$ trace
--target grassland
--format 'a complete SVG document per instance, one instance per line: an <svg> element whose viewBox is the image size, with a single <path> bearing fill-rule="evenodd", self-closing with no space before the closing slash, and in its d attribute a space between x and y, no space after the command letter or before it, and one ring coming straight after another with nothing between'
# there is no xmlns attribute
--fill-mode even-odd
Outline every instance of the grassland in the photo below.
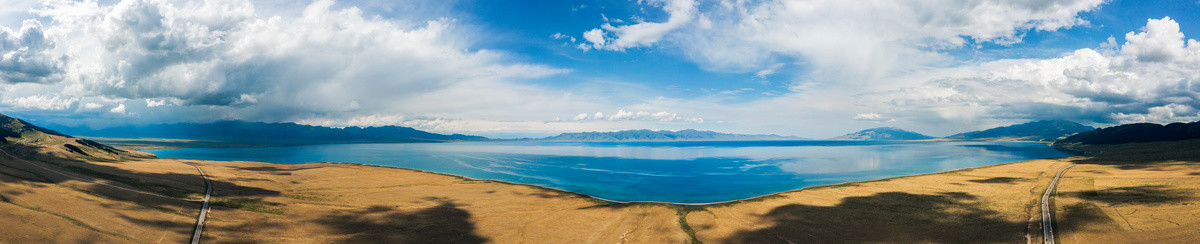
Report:
<svg viewBox="0 0 1200 244"><path fill-rule="evenodd" d="M1022 242L1039 239L1037 200L1054 172L1073 163L1077 165L1064 176L1055 205L1061 242L1196 242L1200 225L1200 164L1194 154L1197 141L1078 149L1086 151L1105 151L1098 158L1076 157L1027 161L948 172L811 188L718 205L693 207L646 203L628 204L603 202L580 195L532 186L466 178L412 170L353 164L314 163L289 165L254 162L227 162L144 158L131 153L111 155L77 144L87 157L61 145L73 143L56 135L10 142L0 156L0 230L0 242L179 242L188 238L199 205L196 201L204 183L192 165L201 166L215 184L213 206L205 236L205 242L270 242L281 243L366 242L411 243L698 243L921 242ZM1164 154L1164 150L1186 153Z"/></svg>
<svg viewBox="0 0 1200 244"><path fill-rule="evenodd" d="M1142 143L1079 147L1075 149L1102 153L1098 156L1075 161L1077 165L1061 180L1055 204L1056 210L1058 238L1063 243L1200 243L1200 194L1200 140L1187 141Z"/></svg>

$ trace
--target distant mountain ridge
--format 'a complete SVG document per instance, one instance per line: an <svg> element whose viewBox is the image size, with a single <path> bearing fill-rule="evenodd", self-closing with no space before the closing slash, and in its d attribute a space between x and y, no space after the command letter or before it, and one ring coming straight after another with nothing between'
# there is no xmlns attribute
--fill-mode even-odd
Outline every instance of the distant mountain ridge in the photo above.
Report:
<svg viewBox="0 0 1200 244"><path fill-rule="evenodd" d="M611 132L591 132L563 133L556 136L547 137L533 140L546 141L676 141L699 140L775 140L804 139L806 138L774 135L756 135L723 133L710 131L703 131L691 129L676 131L641 129L643 130L626 130Z"/></svg>
<svg viewBox="0 0 1200 244"><path fill-rule="evenodd" d="M489 140L485 137L457 134L447 135L427 132L408 127L396 126L335 128L287 123L275 123L232 121L220 121L211 123L186 123L160 124L144 126L126 126L93 130L88 128L70 127L59 129L75 135L95 137L192 139L197 140L216 140L247 143L286 144L364 143L444 142L449 141L474 141Z"/></svg>
<svg viewBox="0 0 1200 244"><path fill-rule="evenodd" d="M1069 121L1061 120L1042 120L1019 124L994 128L985 130L961 133L949 136L944 138L959 140L980 140L1003 141L1054 141L1067 136L1092 130L1096 128Z"/></svg>
<svg viewBox="0 0 1200 244"><path fill-rule="evenodd" d="M910 131L895 127L878 127L864 130L836 137L830 138L832 140L917 140L934 139L935 137L930 136Z"/></svg>
<svg viewBox="0 0 1200 244"><path fill-rule="evenodd" d="M1082 132L1058 141L1054 143L1055 145L1076 144L1115 144L1144 142L1167 141L1175 141L1195 139L1200 139L1200 121L1188 123L1172 123L1167 125L1163 125L1150 123L1142 123L1128 124Z"/></svg>

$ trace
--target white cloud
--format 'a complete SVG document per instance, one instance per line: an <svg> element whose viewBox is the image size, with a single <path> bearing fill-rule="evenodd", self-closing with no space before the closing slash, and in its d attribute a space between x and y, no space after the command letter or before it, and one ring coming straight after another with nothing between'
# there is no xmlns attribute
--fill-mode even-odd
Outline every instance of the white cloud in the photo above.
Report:
<svg viewBox="0 0 1200 244"><path fill-rule="evenodd" d="M321 126L342 128L345 127L369 127L388 126L403 125L406 121L405 115L396 114L392 115L378 114L371 114L373 115L360 116L356 116L346 119L316 118L302 119L295 122L301 124Z"/></svg>
<svg viewBox="0 0 1200 244"><path fill-rule="evenodd" d="M62 71L61 67L64 57L56 55L51 50L56 46L52 40L48 40L42 25L39 21L31 19L23 22L19 31L13 31L0 25L0 84L7 83L14 83L33 82L38 83L53 82Z"/></svg>
<svg viewBox="0 0 1200 244"><path fill-rule="evenodd" d="M585 50L590 48L608 50L622 50L635 47L649 46L660 41L670 32L690 23L696 18L697 4L694 0L647 0L640 3L661 7L669 16L665 22L641 22L633 24L618 26L613 26L607 23L599 29L592 29L583 34L584 38L591 45L579 45ZM604 21L609 22L606 16Z"/></svg>
<svg viewBox="0 0 1200 244"><path fill-rule="evenodd" d="M557 32L550 36L554 39L557 40L567 40L572 43L576 42L577 41L576 38L571 36L565 35L560 32Z"/></svg>
<svg viewBox="0 0 1200 244"><path fill-rule="evenodd" d="M4 100L4 103L17 108L29 108L43 110L64 110L75 104L80 99L69 97L63 97L56 95L52 96L44 95L33 95L35 96L20 97Z"/></svg>
<svg viewBox="0 0 1200 244"><path fill-rule="evenodd" d="M584 40L591 43L591 45L584 43L580 43L577 47L581 49L588 50L592 48L599 47L603 47L607 41L604 35L604 31L599 29L594 29L584 32L583 37Z"/></svg>
<svg viewBox="0 0 1200 244"><path fill-rule="evenodd" d="M573 121L590 120L624 121L629 121L634 120L643 121L676 122L704 123L704 118L681 116L676 113L671 113L664 111L657 112L639 111L628 111L621 109L614 114L606 116L601 112L597 112L593 115L589 117L587 113L581 113L572 118Z"/></svg>
<svg viewBox="0 0 1200 244"><path fill-rule="evenodd" d="M572 120L577 120L575 121L582 120L588 119L588 114L586 113L581 113L572 118Z"/></svg>
<svg viewBox="0 0 1200 244"><path fill-rule="evenodd" d="M574 87L550 89L528 81L572 72L564 69L528 63L506 51L479 49L476 41L489 41L489 32L448 18L392 19L364 14L363 10L319 0L302 9L259 9L245 1L167 2L126 0L116 3L55 1L40 11L42 22L26 21L21 30L4 32L0 51L12 54L9 63L0 62L0 76L21 78L0 82L0 96L9 108L68 110L95 117L123 106L126 100L145 99L146 107L130 105L121 112L152 118L211 120L291 121L328 126L404 125L440 132L506 133L692 127L743 133L775 133L817 137L832 136L885 121L913 130L950 133L1031 119L1058 118L1097 123L1193 121L1200 106L1200 91L1193 84L1200 82L1200 43L1185 39L1174 19L1155 19L1117 44L1116 37L1094 49L1083 49L1050 59L1009 59L967 64L950 63L941 51L986 43L1005 44L1017 42L1031 30L1055 30L1087 24L1077 16L1100 5L1100 0L1046 2L964 1L874 1L862 2L807 0L694 2L690 1L641 1L649 11L662 10L663 16L633 16L586 29L575 47L616 51L647 47L666 48L710 70L750 73L762 77L808 70L786 93L730 103L729 94L750 90L727 90L692 98L670 98L654 87L610 81L581 82ZM573 37L557 33L549 37L567 41ZM171 109L146 109L169 104ZM24 39L41 35L45 40Z"/></svg>
<svg viewBox="0 0 1200 244"><path fill-rule="evenodd" d="M1127 44L1123 45L1121 50L1122 54L1135 57L1140 61L1151 62L1169 62L1188 54L1184 42L1184 35L1180 32L1178 24L1168 17L1161 19L1150 19L1147 24L1140 33L1131 32L1126 35Z"/></svg>
<svg viewBox="0 0 1200 244"><path fill-rule="evenodd" d="M1170 104L1161 106L1149 108L1147 112L1143 114L1130 114L1120 113L1114 114L1114 118L1118 120L1122 123L1142 123L1149 122L1154 123L1183 122L1200 120L1200 111L1193 107L1177 104Z"/></svg>
<svg viewBox="0 0 1200 244"><path fill-rule="evenodd" d="M1001 60L969 67L975 74L934 77L923 85L861 95L865 103L886 105L879 108L898 112L913 120L970 122L985 119L1014 119L1061 118L1105 124L1135 122L1154 122L1161 123L1194 120L1196 108L1200 106L1200 89L1193 85L1200 81L1200 44L1194 40L1185 40L1176 22L1168 18L1147 21L1147 26L1140 31L1127 33L1128 41L1119 47L1119 51L1106 54L1090 49L1081 49L1059 58L1040 60Z"/></svg>
<svg viewBox="0 0 1200 244"><path fill-rule="evenodd" d="M895 120L876 113L861 113L863 114L858 114L854 116L855 121L856 120L861 120L875 122L877 123L882 122L886 122L893 121Z"/></svg>
<svg viewBox="0 0 1200 244"><path fill-rule="evenodd" d="M784 64L782 63L777 63L755 73L755 76L761 78L765 78L768 76L775 74L777 69L781 68Z"/></svg>
<svg viewBox="0 0 1200 244"><path fill-rule="evenodd" d="M366 16L361 9L336 7L334 1L318 0L300 10L268 12L283 16L266 16L246 0L215 0L200 2L178 2L125 0L114 3L55 1L35 12L54 23L41 28L36 21L27 21L21 32L0 32L0 50L15 58L0 62L0 79L27 85L10 85L0 91L2 97L55 96L66 98L164 99L146 102L147 107L166 105L165 99L187 108L196 117L261 121L291 121L312 118L347 118L377 114L411 114L416 116L461 117L509 120L541 114L549 115L577 109L597 107L592 99L521 82L561 74L569 70L515 61L504 52L473 48L481 33L468 25L457 25L458 20L441 18L415 21ZM52 60L28 57L53 57L60 64L33 61ZM45 41L34 38L44 33ZM28 82L40 82L36 88Z"/></svg>
<svg viewBox="0 0 1200 244"><path fill-rule="evenodd" d="M666 22L612 26L608 24L583 34L595 49L618 50L666 42L681 50L692 60L710 69L738 72L752 72L766 69L780 57L807 59L821 75L835 76L832 80L870 81L893 72L909 70L946 59L936 50L961 47L967 44L988 42L1006 44L1019 42L1024 32L1031 30L1053 31L1086 23L1077 14L1096 9L1104 0L1069 0L1052 3L1020 1L978 1L890 0L864 1L809 0L725 1L699 8L691 0L666 2L650 1L649 5L658 6L670 16ZM608 33L598 33L602 29Z"/></svg>
<svg viewBox="0 0 1200 244"><path fill-rule="evenodd" d="M109 112L119 114L125 114L126 112L126 108L124 104L119 104L119 105L109 110Z"/></svg>
<svg viewBox="0 0 1200 244"><path fill-rule="evenodd" d="M155 100L151 100L147 99L146 102L146 106L149 107L157 107L164 106L166 105L166 101L165 99Z"/></svg>

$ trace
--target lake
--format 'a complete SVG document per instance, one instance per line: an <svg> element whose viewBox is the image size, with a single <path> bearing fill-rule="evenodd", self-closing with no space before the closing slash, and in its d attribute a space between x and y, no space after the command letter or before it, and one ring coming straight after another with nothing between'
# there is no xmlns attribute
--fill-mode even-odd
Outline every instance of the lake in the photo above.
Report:
<svg viewBox="0 0 1200 244"><path fill-rule="evenodd" d="M1066 153L1038 143L985 142L840 141L806 141L694 141L672 142L466 142L444 143L344 144L254 148L197 148L146 150L163 158L232 161L236 160L282 163L329 162L348 162L406 168L470 177L536 185L580 193L612 201L650 201L680 203L709 203L735 200L815 186L937 172L1034 159L1071 156Z"/></svg>

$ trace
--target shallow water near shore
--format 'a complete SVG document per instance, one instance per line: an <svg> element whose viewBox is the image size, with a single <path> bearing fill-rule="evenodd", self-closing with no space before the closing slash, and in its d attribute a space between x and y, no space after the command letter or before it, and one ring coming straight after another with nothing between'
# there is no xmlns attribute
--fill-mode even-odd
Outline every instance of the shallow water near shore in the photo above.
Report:
<svg viewBox="0 0 1200 244"><path fill-rule="evenodd" d="M467 142L443 143L342 144L255 148L196 148L145 150L164 158L233 161L254 161L278 163L347 162L406 168L470 177L536 185L580 193L612 201L649 201L679 203L709 203L736 200L808 187L946 171L1032 159L1062 157L1072 155L1038 143L982 142L831 141L687 141L683 142Z"/></svg>

